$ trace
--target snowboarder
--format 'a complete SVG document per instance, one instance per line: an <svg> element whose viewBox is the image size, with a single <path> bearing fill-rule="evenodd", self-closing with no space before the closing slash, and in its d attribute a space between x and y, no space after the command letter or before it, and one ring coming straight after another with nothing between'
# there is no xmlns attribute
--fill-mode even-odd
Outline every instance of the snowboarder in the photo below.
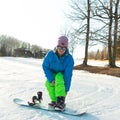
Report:
<svg viewBox="0 0 120 120"><path fill-rule="evenodd" d="M69 52L68 47L68 38L65 36L61 36L58 38L58 42L57 45L54 50L49 51L47 55L45 57L42 65L43 69L44 72L47 79L45 84L49 94L51 101L48 105L51 107L55 108L55 109L63 111L65 108L65 98L67 94L67 93L70 89L72 76L72 73L74 65L74 61L72 56Z"/></svg>

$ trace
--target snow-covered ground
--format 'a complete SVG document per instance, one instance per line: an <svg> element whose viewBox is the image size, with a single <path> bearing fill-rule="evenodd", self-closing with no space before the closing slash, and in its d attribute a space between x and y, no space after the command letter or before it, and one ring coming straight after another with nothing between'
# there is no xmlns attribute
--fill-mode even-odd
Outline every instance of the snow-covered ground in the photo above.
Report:
<svg viewBox="0 0 120 120"><path fill-rule="evenodd" d="M20 107L13 103L13 99L17 97L21 98L27 101L30 100L33 95L36 95L37 90L38 91L43 91L43 104L47 104L49 102L49 98L46 89L44 85L45 81L45 77L43 73L41 65L42 61L42 60L30 58L20 58L4 57L0 57L0 111L0 120L119 120L120 118L120 78L106 75L103 75L90 73L86 71L79 71L75 70L73 73L73 77L71 89L67 96L66 101L67 106L73 108L71 109L76 109L79 111L83 109L87 109L87 114L83 115L84 116L79 117L64 115L59 113L49 112L44 111ZM95 64L102 65L107 63L105 63L97 62L93 61L95 62L91 62L91 64ZM120 65L120 63L117 64Z"/></svg>

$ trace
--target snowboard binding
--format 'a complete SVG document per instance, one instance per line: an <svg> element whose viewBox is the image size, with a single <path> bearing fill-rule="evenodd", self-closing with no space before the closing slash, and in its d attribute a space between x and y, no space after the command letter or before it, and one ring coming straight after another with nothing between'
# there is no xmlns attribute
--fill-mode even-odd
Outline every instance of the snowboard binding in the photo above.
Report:
<svg viewBox="0 0 120 120"><path fill-rule="evenodd" d="M28 105L31 106L33 106L37 104L40 104L42 100L42 93L43 92L39 91L37 92L37 96L33 96L32 98L32 102L29 102L28 100Z"/></svg>

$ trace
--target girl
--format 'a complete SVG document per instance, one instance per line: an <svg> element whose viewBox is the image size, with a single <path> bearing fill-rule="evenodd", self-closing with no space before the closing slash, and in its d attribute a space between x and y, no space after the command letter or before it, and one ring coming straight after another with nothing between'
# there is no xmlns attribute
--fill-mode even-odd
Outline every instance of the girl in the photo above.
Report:
<svg viewBox="0 0 120 120"><path fill-rule="evenodd" d="M71 83L72 73L74 65L74 61L73 58L69 52L68 47L68 38L66 36L62 36L58 38L58 43L55 49L50 51L49 51L44 60L42 65L45 75L47 79L45 84L49 94L51 101L52 102L48 104L49 106L61 111L65 110L65 98L67 94L67 93L70 89Z"/></svg>

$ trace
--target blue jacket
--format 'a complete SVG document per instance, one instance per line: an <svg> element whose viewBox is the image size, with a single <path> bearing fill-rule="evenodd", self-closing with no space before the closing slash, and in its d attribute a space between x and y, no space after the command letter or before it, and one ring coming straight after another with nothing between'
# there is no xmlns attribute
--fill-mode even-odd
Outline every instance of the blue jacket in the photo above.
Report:
<svg viewBox="0 0 120 120"><path fill-rule="evenodd" d="M42 65L43 69L48 81L51 82L54 80L54 73L56 73L61 72L64 76L65 84L66 92L69 91L71 83L72 73L74 65L74 61L72 56L70 54L68 50L66 51L65 55L60 58L58 58L57 53L56 55L55 51L51 50L52 51L49 51L44 60Z"/></svg>

